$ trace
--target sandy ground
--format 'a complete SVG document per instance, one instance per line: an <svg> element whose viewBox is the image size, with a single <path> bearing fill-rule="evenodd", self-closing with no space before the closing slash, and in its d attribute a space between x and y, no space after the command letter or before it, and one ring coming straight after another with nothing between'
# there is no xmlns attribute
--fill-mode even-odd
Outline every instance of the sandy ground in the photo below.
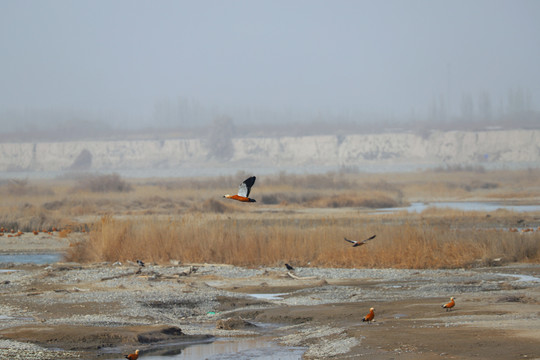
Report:
<svg viewBox="0 0 540 360"><path fill-rule="evenodd" d="M2 265L0 276L0 359L120 359L135 348L141 349L141 359L156 353L156 349L168 343L210 341L218 337L269 337L277 344L305 349L303 359L341 359L540 359L540 264L514 264L497 267L465 270L329 269L297 268L291 277L284 268L249 269L227 266L196 264L148 265L140 270L136 263L87 265L58 263L51 265ZM4 252L58 250L65 248L70 240L41 235L33 237L0 239L0 247ZM369 324L361 321L371 306L375 308L375 322ZM440 308L452 296L456 296L456 306L451 312ZM277 294L257 298L251 294Z"/></svg>

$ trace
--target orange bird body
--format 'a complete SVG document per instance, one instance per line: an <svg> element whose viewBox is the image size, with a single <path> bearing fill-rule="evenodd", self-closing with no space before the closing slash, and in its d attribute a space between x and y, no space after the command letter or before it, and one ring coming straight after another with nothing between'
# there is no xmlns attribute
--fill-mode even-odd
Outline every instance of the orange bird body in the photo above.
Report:
<svg viewBox="0 0 540 360"><path fill-rule="evenodd" d="M239 187L237 195L225 195L222 197L235 200L243 202L256 202L256 200L249 198L250 190L251 192L251 187L254 185L256 178L255 176L252 176L242 182Z"/></svg>
<svg viewBox="0 0 540 360"><path fill-rule="evenodd" d="M374 308L370 308L370 310L368 314L361 320L364 322L369 322L373 321L375 315L374 312Z"/></svg>
<svg viewBox="0 0 540 360"><path fill-rule="evenodd" d="M448 311L455 306L455 299L456 298L452 297L450 298L450 302L449 302L445 304L441 306L447 310L445 311Z"/></svg>
<svg viewBox="0 0 540 360"><path fill-rule="evenodd" d="M137 354L139 354L139 350L138 349L134 352L136 353L132 353L128 355L125 355L125 358L129 360L137 360L139 355Z"/></svg>

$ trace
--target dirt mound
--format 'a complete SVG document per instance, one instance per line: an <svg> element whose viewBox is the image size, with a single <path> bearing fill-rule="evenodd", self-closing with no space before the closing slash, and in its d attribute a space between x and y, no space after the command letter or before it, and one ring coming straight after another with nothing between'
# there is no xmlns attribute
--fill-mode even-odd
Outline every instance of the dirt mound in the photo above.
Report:
<svg viewBox="0 0 540 360"><path fill-rule="evenodd" d="M191 340L192 336L186 335L182 332L180 328L162 325L152 326L110 327L63 325L29 325L5 329L0 332L0 336L7 339L34 343L44 347L49 347L60 348L68 350L93 350L108 347L147 344L162 342L170 342L180 340Z"/></svg>

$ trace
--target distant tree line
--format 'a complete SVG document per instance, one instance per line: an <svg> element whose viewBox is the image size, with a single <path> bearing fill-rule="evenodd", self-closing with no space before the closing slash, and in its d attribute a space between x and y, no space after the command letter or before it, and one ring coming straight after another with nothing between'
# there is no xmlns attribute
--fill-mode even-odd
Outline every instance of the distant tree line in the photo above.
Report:
<svg viewBox="0 0 540 360"><path fill-rule="evenodd" d="M427 115L413 114L407 118L349 112L337 113L319 111L311 114L292 110L253 109L248 107L242 108L221 109L203 104L194 100L179 97L175 100L165 99L156 102L151 120L146 127L112 127L104 114L95 113L82 114L75 111L65 111L48 109L42 110L9 111L0 109L0 142L23 142L68 141L98 139L123 139L202 138L212 158L225 159L232 153L232 137L293 136L331 134L341 136L352 133L371 133L397 131L462 130L476 130L488 128L540 128L540 112L533 108L531 91L519 88L509 90L505 99L494 100L488 92L461 94L458 110L451 111L447 97L440 95L434 99ZM241 133L235 129L242 127Z"/></svg>

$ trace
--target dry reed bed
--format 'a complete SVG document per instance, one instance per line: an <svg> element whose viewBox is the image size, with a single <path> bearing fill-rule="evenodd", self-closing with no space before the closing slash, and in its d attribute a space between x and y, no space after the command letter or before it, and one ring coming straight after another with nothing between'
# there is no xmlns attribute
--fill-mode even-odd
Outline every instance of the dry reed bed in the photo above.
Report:
<svg viewBox="0 0 540 360"><path fill-rule="evenodd" d="M514 226L525 217L527 223L538 223L534 216L501 211L488 214L429 209L420 215L400 214L362 217L367 208L394 207L414 201L503 199L534 203L540 198L540 169L516 171L432 171L398 174L331 173L318 175L279 174L259 177L251 195L258 203L248 205L222 199L222 194L235 192L239 183L250 174L240 173L234 176L196 179L133 179L126 181L117 176L92 177L90 182L81 178L44 181L13 180L0 182L0 225L26 232L50 227L80 229L88 225L93 230L88 241L80 244L70 252L70 259L84 261L110 261L142 258L148 261L166 262L170 259L192 262L227 263L246 266L273 265L292 262L298 265L358 267L460 267L480 263L489 264L492 259L501 257L508 261L538 261L538 233L523 235L506 232L490 232L485 229L498 226ZM343 236L361 237L377 232L377 239L364 247L352 249L342 240ZM312 212L312 218L306 218L298 212ZM327 209L339 209L341 216ZM484 230L474 230L480 223Z"/></svg>
<svg viewBox="0 0 540 360"><path fill-rule="evenodd" d="M110 216L104 217L95 224L86 241L81 242L70 249L67 259L80 262L119 261L142 259L149 262L166 263L173 259L188 263L222 263L243 266L280 266L287 262L300 266L338 267L451 268L489 265L501 257L504 262L540 262L540 232L522 234L501 230L477 229L454 229L448 221L444 224L427 221L419 215L408 220L398 216L391 221L392 216L369 216L361 220L356 216L305 218L297 216L259 214L250 216L189 214L177 220L144 217L120 220ZM365 246L354 248L342 240L344 236L359 239L377 233L377 238Z"/></svg>

